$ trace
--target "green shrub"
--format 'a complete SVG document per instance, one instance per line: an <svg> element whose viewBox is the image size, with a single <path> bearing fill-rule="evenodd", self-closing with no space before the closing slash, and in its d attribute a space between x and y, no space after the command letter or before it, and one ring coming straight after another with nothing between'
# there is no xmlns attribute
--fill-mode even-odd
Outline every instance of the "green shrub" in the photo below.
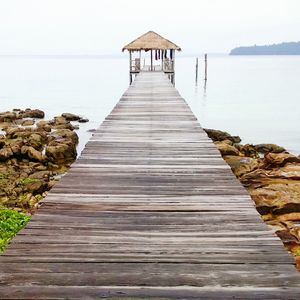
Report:
<svg viewBox="0 0 300 300"><path fill-rule="evenodd" d="M2 209L4 210L0 210L0 255L4 251L6 247L12 239L21 229L25 227L28 222L28 221L32 218L22 213L17 212L12 210Z"/></svg>

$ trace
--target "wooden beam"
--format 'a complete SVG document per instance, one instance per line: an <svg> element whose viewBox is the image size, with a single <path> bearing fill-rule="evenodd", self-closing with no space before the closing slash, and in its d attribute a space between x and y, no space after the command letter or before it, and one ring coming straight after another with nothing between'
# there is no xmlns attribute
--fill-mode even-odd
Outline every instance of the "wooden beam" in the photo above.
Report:
<svg viewBox="0 0 300 300"><path fill-rule="evenodd" d="M131 70L132 58L132 54L130 50L129 51L129 82L131 85L132 81L132 75Z"/></svg>
<svg viewBox="0 0 300 300"><path fill-rule="evenodd" d="M198 79L198 56L196 59L196 72L195 81L197 85Z"/></svg>
<svg viewBox="0 0 300 300"><path fill-rule="evenodd" d="M141 49L139 52L139 57L140 65L140 69L139 72L141 69Z"/></svg>
<svg viewBox="0 0 300 300"><path fill-rule="evenodd" d="M153 51L151 48L151 68L150 68L152 72L153 70Z"/></svg>
<svg viewBox="0 0 300 300"><path fill-rule="evenodd" d="M207 54L205 54L205 76L204 80L207 81Z"/></svg>

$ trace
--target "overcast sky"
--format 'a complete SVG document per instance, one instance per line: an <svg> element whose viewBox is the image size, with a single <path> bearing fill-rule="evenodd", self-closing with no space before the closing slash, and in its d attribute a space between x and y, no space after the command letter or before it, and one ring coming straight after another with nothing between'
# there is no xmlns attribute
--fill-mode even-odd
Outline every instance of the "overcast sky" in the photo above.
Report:
<svg viewBox="0 0 300 300"><path fill-rule="evenodd" d="M6 0L0 0L0 53L5 54L107 54L118 54L122 46L149 30L154 30L182 47L185 53L192 54L207 52L226 53L233 47L241 45L267 44L285 41L300 41L300 0L150 0Z"/></svg>

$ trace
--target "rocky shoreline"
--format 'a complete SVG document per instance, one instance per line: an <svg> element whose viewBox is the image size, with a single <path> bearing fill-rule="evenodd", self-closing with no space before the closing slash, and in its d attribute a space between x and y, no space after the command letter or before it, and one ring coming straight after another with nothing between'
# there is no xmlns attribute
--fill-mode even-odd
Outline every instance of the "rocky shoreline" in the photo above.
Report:
<svg viewBox="0 0 300 300"><path fill-rule="evenodd" d="M0 252L2 252L13 237L30 220L30 216L35 212L40 205L41 201L64 173L69 169L71 163L75 161L77 154L76 147L78 143L78 136L75 130L79 128L79 123L88 122L88 120L73 114L65 113L50 120L44 120L45 113L37 109L27 109L25 110L15 109L11 111L0 113Z"/></svg>
<svg viewBox="0 0 300 300"><path fill-rule="evenodd" d="M281 239L288 250L293 253L298 270L300 270L300 156L296 156L289 153L283 148L274 144L245 145L241 144L241 140L239 136L234 136L222 131L210 129L205 129L206 133L212 139L219 150L223 158L230 166L233 172L248 191L264 221L274 229L276 233Z"/></svg>
<svg viewBox="0 0 300 300"><path fill-rule="evenodd" d="M45 113L37 109L30 109L22 110L16 109L12 111L0 113L0 129L2 133L0 136L0 207L12 209L32 214L38 207L41 200L54 185L60 176L66 172L77 156L76 147L78 143L78 136L74 130L78 128L78 124L73 122L84 122L89 121L73 114L66 113L56 117L52 120L43 120Z"/></svg>

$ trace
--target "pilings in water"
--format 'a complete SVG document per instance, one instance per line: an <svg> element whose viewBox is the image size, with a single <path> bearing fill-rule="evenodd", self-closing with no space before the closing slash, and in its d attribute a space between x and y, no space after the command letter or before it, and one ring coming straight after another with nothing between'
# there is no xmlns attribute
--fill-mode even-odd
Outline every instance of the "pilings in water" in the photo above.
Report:
<svg viewBox="0 0 300 300"><path fill-rule="evenodd" d="M204 57L205 63L205 71L204 80L207 81L207 55L206 53Z"/></svg>
<svg viewBox="0 0 300 300"><path fill-rule="evenodd" d="M205 64L204 71L204 77L205 85L206 87L207 75L207 54L205 54L204 57L204 66ZM195 80L197 86L198 80L198 76L199 64L198 57L196 57L195 75Z"/></svg>
<svg viewBox="0 0 300 300"><path fill-rule="evenodd" d="M198 80L198 56L196 59L196 73L195 80L197 86Z"/></svg>

